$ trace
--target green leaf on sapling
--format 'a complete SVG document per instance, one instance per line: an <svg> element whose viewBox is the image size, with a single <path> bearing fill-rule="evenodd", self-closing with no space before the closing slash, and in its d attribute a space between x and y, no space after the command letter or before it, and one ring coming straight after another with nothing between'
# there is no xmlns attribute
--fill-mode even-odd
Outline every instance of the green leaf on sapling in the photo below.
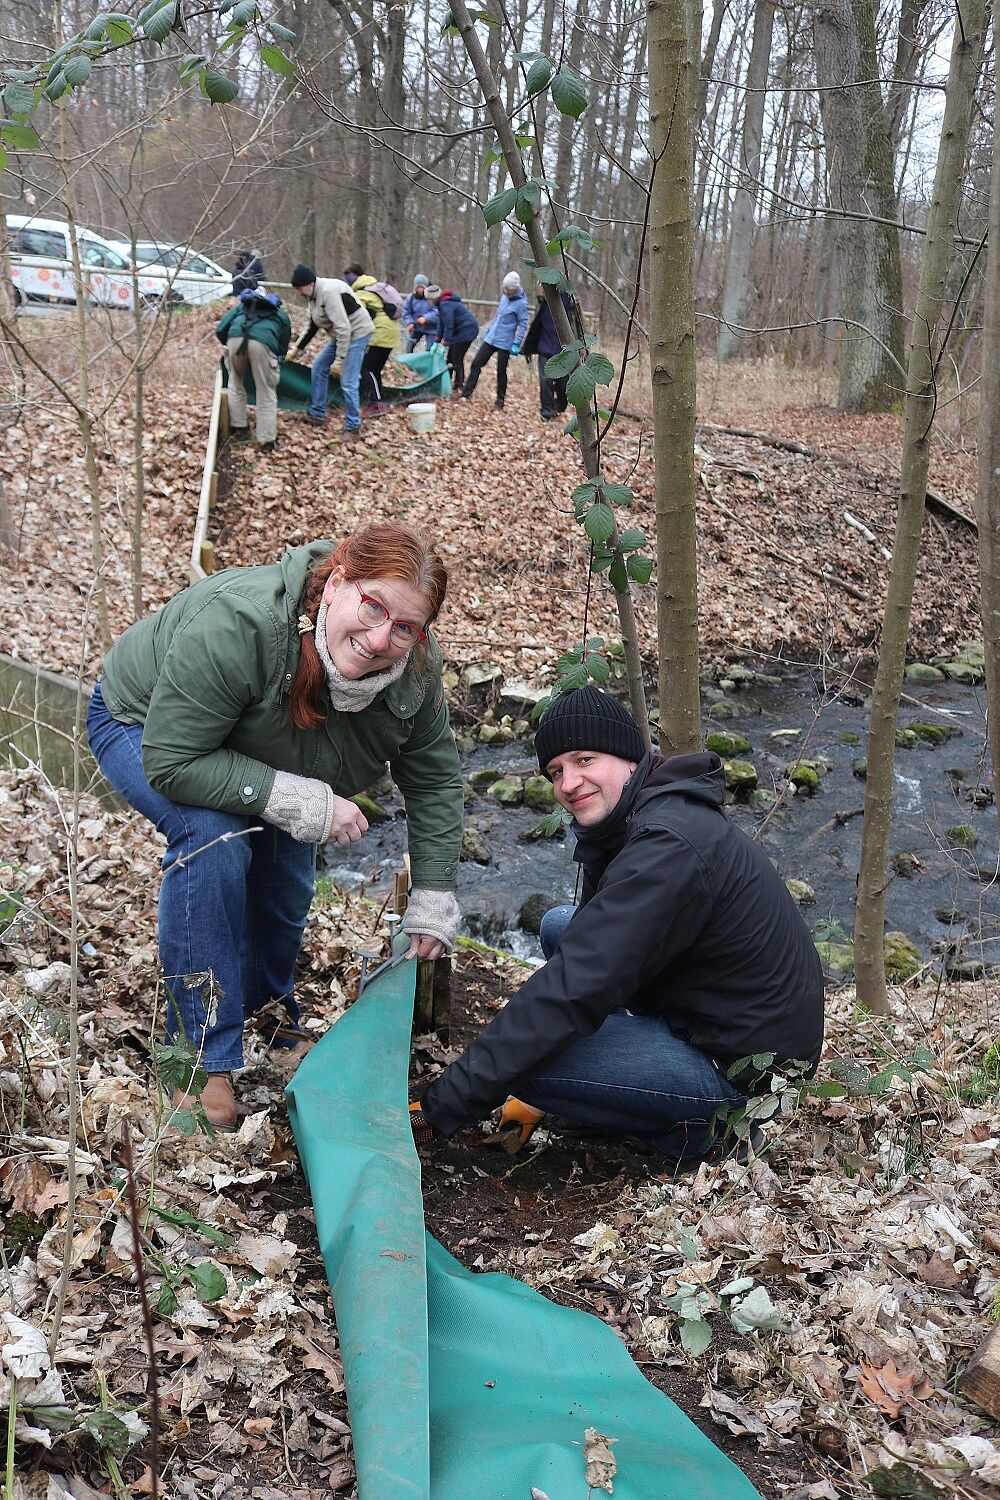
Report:
<svg viewBox="0 0 1000 1500"><path fill-rule="evenodd" d="M512 187L508 187L488 200L483 211L487 227L491 227L503 221L514 208L517 195L516 190Z"/></svg>
<svg viewBox="0 0 1000 1500"><path fill-rule="evenodd" d="M653 565L651 559L633 553L626 559L626 570L628 577L637 583L644 586L650 582Z"/></svg>
<svg viewBox="0 0 1000 1500"><path fill-rule="evenodd" d="M615 529L615 519L611 508L602 502L596 502L588 511L584 520L584 529L587 535L594 541L598 543L606 543L613 534Z"/></svg>
<svg viewBox="0 0 1000 1500"><path fill-rule="evenodd" d="M566 393L567 399L573 406L578 408L587 406L593 397L596 387L596 380L592 371L585 365L578 365L568 376L566 387Z"/></svg>
<svg viewBox="0 0 1000 1500"><path fill-rule="evenodd" d="M564 64L552 80L551 92L553 100L561 113L577 120L587 108L588 100L582 81L577 72Z"/></svg>
<svg viewBox="0 0 1000 1500"><path fill-rule="evenodd" d="M540 56L534 60L529 68L526 78L526 87L528 95L532 96L538 93L547 86L553 74L552 65L546 57Z"/></svg>

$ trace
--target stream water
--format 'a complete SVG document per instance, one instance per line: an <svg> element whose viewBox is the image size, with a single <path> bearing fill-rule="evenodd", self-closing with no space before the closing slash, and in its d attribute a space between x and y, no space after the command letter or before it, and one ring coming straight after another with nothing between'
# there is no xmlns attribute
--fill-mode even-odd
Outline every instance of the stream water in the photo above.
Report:
<svg viewBox="0 0 1000 1500"><path fill-rule="evenodd" d="M946 682L918 686L908 683L898 722L902 729L915 722L951 726L957 733L943 744L897 748L891 853L900 858L887 895L887 927L908 934L928 960L950 938L967 964L1000 965L1000 879L988 879L998 868L998 818L988 796L993 784L985 742L985 689ZM780 789L786 764L797 758L830 761L814 795L788 795L772 813L737 802L728 811L748 834L759 837L783 876L809 883L816 900L801 907L808 925L821 937L850 935L860 848L864 786L852 764L865 756L867 706L857 698L825 700L816 674L806 672L778 683L757 683L727 696L736 716L717 723L705 718L706 731L743 735L753 747L737 757L754 764L760 789ZM467 802L466 825L484 836L491 863L462 862L458 887L467 934L527 958L541 958L536 938L518 924L525 899L538 894L550 904L573 900L576 874L571 837L523 842L540 815L524 807L503 808L484 792ZM339 886L386 891L406 845L401 796L393 789L375 794L390 818L374 827L348 855L333 846L327 849L328 872ZM462 758L464 777L493 766L504 774L537 774L528 741L480 748ZM971 830L976 843L963 845L948 833L959 825Z"/></svg>

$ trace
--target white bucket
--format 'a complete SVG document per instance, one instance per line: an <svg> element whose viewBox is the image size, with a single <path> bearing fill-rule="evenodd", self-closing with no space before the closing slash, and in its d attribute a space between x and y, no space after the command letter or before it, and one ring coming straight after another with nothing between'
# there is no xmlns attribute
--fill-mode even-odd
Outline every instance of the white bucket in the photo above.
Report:
<svg viewBox="0 0 1000 1500"><path fill-rule="evenodd" d="M436 405L432 402L419 402L407 404L407 411L408 419L412 430L416 433L428 433L434 430L436 422Z"/></svg>

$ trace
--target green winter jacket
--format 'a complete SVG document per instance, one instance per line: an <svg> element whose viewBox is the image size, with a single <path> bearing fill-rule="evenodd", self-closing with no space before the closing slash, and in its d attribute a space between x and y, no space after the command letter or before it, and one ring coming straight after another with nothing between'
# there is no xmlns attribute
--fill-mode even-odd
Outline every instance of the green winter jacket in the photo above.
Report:
<svg viewBox="0 0 1000 1500"><path fill-rule="evenodd" d="M104 662L101 691L111 715L123 723L143 724L142 763L151 787L176 802L259 816L267 804L277 769L326 781L337 795L349 797L372 785L384 772L386 761L405 799L413 886L451 891L456 884L463 818L462 778L441 681L442 655L431 633L422 670L414 662L362 712L331 714L315 729L297 729L288 715L288 697L301 649L296 623L308 568L331 550L331 541L317 541L287 552L281 564L228 569L198 582L128 629L114 644Z"/></svg>
<svg viewBox="0 0 1000 1500"><path fill-rule="evenodd" d="M278 307L273 315L253 318L248 337L261 343L279 358L283 358L287 352L291 337L291 322L285 309ZM241 338L247 333L245 309L242 303L238 302L223 315L216 327L216 336L224 345L231 338Z"/></svg>

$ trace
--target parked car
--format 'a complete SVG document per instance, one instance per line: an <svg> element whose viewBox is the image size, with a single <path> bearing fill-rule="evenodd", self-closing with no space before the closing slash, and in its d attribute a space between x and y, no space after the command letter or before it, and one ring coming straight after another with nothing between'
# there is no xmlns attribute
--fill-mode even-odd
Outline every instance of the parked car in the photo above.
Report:
<svg viewBox="0 0 1000 1500"><path fill-rule="evenodd" d="M140 292L143 297L160 298L166 296L173 302L191 305L203 305L231 295L232 277L224 268L200 253L167 243L138 240L135 249L140 280ZM130 261L132 253L132 244L119 238L109 242Z"/></svg>
<svg viewBox="0 0 1000 1500"><path fill-rule="evenodd" d="M45 300L75 305L69 225L66 221L7 213L6 224L10 241L11 271L16 300ZM129 262L110 242L86 228L77 228L77 241L85 286L91 303L124 308L132 307L132 280Z"/></svg>

